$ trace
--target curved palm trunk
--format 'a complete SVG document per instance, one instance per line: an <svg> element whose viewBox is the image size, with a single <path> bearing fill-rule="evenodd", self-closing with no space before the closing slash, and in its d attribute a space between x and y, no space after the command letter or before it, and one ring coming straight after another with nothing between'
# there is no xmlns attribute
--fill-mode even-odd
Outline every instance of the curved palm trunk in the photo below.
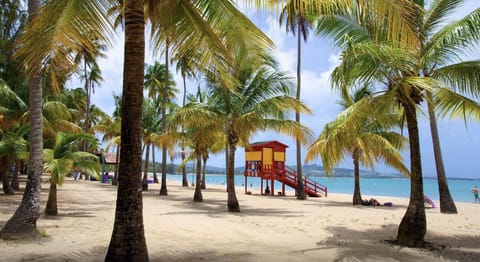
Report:
<svg viewBox="0 0 480 262"><path fill-rule="evenodd" d="M159 183L158 177L156 172L156 168L155 153L155 147L156 146L152 145L152 161L153 177L154 181L153 182L157 184Z"/></svg>
<svg viewBox="0 0 480 262"><path fill-rule="evenodd" d="M302 167L301 144L297 138L296 143L296 152L297 174L297 187L296 191L298 200L306 200L307 198L304 187L303 174ZM296 99L300 101L301 89L301 31L298 27L297 34L297 82ZM296 122L300 123L300 114L297 109L295 116Z"/></svg>
<svg viewBox="0 0 480 262"><path fill-rule="evenodd" d="M118 185L118 173L120 157L120 145L117 146L116 157L116 161L115 165L114 176L112 180L112 185Z"/></svg>
<svg viewBox="0 0 480 262"><path fill-rule="evenodd" d="M362 203L362 199L360 190L360 186L359 167L359 159L357 150L355 150L353 154L354 172L354 188L353 201L353 205L361 205Z"/></svg>
<svg viewBox="0 0 480 262"><path fill-rule="evenodd" d="M117 196L114 226L111 239L105 261L149 261L148 253L144 234L143 215L143 201L141 187L141 166L142 162L141 155L141 123L143 95L145 38L144 37L144 0L125 0L125 47L123 91L122 105L121 146L119 173L119 182Z"/></svg>
<svg viewBox="0 0 480 262"><path fill-rule="evenodd" d="M184 135L185 129L184 131L184 127L182 124L181 131L182 135L181 150L181 155L182 163L183 163L186 157L185 150L184 142L185 138L183 137ZM186 171L186 167L187 166L183 165L182 170L182 186L184 187L188 187L188 181ZM184 75L182 76L183 80L183 95L182 106L185 107L186 101L186 79Z"/></svg>
<svg viewBox="0 0 480 262"><path fill-rule="evenodd" d="M45 212L46 215L56 215L58 214L57 205L57 187L56 183L51 182L50 185L49 193L48 198L46 205Z"/></svg>
<svg viewBox="0 0 480 262"><path fill-rule="evenodd" d="M423 195L423 182L421 162L420 142L419 138L418 125L415 106L409 102L405 102L403 106L405 110L410 146L411 176L411 185L409 205L405 214L399 226L397 237L397 242L401 245L413 247L420 247L425 243L424 238L426 231L426 220Z"/></svg>
<svg viewBox="0 0 480 262"><path fill-rule="evenodd" d="M146 153L145 155L146 157L144 165L144 173L142 183L142 191L148 191L148 162L150 151L150 144L147 144L146 147Z"/></svg>
<svg viewBox="0 0 480 262"><path fill-rule="evenodd" d="M14 214L6 223L0 232L0 238L5 240L20 239L39 239L41 235L36 226L36 222L40 215L40 206L41 178L43 170L43 138L42 121L43 117L42 106L42 100L43 96L42 91L40 73L29 74L29 91L30 131L29 135L30 145L30 153L28 175L26 186L20 205ZM29 20L33 19L41 4L41 0L28 0ZM41 65L30 65L35 67Z"/></svg>
<svg viewBox="0 0 480 262"><path fill-rule="evenodd" d="M166 116L166 106L168 101L169 80L168 82L169 76L169 55L168 57L169 51L169 44L167 38L166 42L165 61L165 87L163 91L162 108L161 107L162 119L162 132L165 132L167 123ZM162 147L162 176L161 187L159 195L168 195L166 180L167 172L167 147L165 142Z"/></svg>
<svg viewBox="0 0 480 262"><path fill-rule="evenodd" d="M229 213L230 212L240 212L240 208L239 203L237 199L235 191L234 172L235 155L236 147L236 143L238 140L238 138L229 136L229 150L228 154L227 177L227 189L228 197L227 204Z"/></svg>
<svg viewBox="0 0 480 262"><path fill-rule="evenodd" d="M201 185L201 189L206 189L206 165L208 158L208 153L204 153L203 155L202 153L203 163L202 172Z"/></svg>
<svg viewBox="0 0 480 262"><path fill-rule="evenodd" d="M456 206L450 193L446 176L441 149L440 141L437 124L436 117L434 110L433 104L431 103L432 95L431 93L427 93L429 99L427 99L428 103L428 109L430 124L431 133L434 153L436 165L437 177L438 185L439 189L440 209L441 213L451 213L455 214L458 213Z"/></svg>
<svg viewBox="0 0 480 262"><path fill-rule="evenodd" d="M202 164L201 153L197 152L199 153L196 153L196 180L194 196L193 201L196 202L202 202L203 200L203 198L201 190L201 176Z"/></svg>

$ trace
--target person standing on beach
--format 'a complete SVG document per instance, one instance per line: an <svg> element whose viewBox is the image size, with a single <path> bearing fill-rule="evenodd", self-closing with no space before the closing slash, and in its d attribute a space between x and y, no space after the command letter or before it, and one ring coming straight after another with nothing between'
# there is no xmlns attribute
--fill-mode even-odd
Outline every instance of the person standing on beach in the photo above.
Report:
<svg viewBox="0 0 480 262"><path fill-rule="evenodd" d="M473 195L474 193L475 203L480 203L479 196L479 189L476 187L478 186L474 186L472 190Z"/></svg>

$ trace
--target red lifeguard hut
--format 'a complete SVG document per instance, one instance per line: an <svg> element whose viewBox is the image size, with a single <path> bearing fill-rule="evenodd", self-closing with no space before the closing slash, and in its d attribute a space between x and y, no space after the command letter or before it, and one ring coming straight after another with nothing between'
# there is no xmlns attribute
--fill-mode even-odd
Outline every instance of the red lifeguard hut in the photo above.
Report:
<svg viewBox="0 0 480 262"><path fill-rule="evenodd" d="M285 184L296 189L297 187L297 176L295 171L287 167L285 163L286 159L286 149L288 146L275 140L271 141L257 142L251 144L245 148L245 169L244 173L245 179L245 193L247 193L248 177L259 177L261 181L261 192L272 196L275 194L274 181L276 180L282 183L282 190L278 192L278 195L285 196ZM304 176L304 188L306 193L311 197L327 196L327 188ZM264 179L266 183L265 191L264 188Z"/></svg>

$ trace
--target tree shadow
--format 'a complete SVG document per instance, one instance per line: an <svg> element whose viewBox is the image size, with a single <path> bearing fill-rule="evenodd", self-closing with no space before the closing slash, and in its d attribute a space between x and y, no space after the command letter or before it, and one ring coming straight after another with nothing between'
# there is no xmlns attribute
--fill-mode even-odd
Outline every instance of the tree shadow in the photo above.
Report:
<svg viewBox="0 0 480 262"><path fill-rule="evenodd" d="M388 224L376 229L364 230L355 230L340 226L328 227L324 229L331 233L330 237L316 243L319 248L307 249L297 251L302 253L330 249L337 249L337 257L334 261L400 261L433 261L442 259L446 259L454 261L480 261L480 252L478 252L478 244L480 241L480 236L464 236L460 235L448 236L441 236L433 234L428 234L426 239L428 242L421 248L411 248L393 244L395 239L398 228L398 225Z"/></svg>
<svg viewBox="0 0 480 262"><path fill-rule="evenodd" d="M157 214L160 215L193 214L205 214L213 218L218 218L228 216L237 216L241 217L246 216L271 216L296 217L300 216L298 213L292 212L286 209L270 208L267 207L261 208L252 207L248 205L240 205L241 212L228 212L227 207L227 195L224 200L207 199L209 198L204 196L209 194L202 191L204 198L202 202L193 202L193 190L192 192L192 196L190 197L174 194L170 194L161 198L158 197L158 193L152 194L143 194L144 198L152 198L153 200L175 202L175 206L184 209L180 211Z"/></svg>

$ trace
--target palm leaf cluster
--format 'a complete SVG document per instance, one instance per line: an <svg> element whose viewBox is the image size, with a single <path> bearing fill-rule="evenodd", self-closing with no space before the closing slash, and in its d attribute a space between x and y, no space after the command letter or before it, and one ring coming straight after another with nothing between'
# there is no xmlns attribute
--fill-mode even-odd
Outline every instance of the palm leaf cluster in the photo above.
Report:
<svg viewBox="0 0 480 262"><path fill-rule="evenodd" d="M445 16L463 1L440 1L433 2L429 10L423 10L423 1L413 1L420 5L418 11L409 18L417 24L415 45L404 46L383 36L372 33L377 25L371 22L364 24L357 14L349 14L319 19L318 32L333 37L343 49L341 65L335 69L333 76L334 84L340 89L345 86L370 85L382 90L375 97L375 103L387 105L400 105L406 121L409 135L411 168L411 197L409 207L400 225L397 239L402 245L417 246L424 244L423 237L426 231L425 215L423 205L423 187L417 113L422 102L427 102L433 138L438 138L434 109L443 106L443 112L454 110L454 114L470 112L457 107L463 100L478 97L478 61L462 62L460 50L464 50L476 44L478 40L478 9L456 22L443 27ZM443 166L437 166L442 212L457 212L449 195L445 175L442 171ZM441 157L438 141L434 141L437 163ZM438 99L439 97L450 97L447 101L451 101L450 106ZM454 103L453 99L463 97ZM341 38L341 33L347 37Z"/></svg>

